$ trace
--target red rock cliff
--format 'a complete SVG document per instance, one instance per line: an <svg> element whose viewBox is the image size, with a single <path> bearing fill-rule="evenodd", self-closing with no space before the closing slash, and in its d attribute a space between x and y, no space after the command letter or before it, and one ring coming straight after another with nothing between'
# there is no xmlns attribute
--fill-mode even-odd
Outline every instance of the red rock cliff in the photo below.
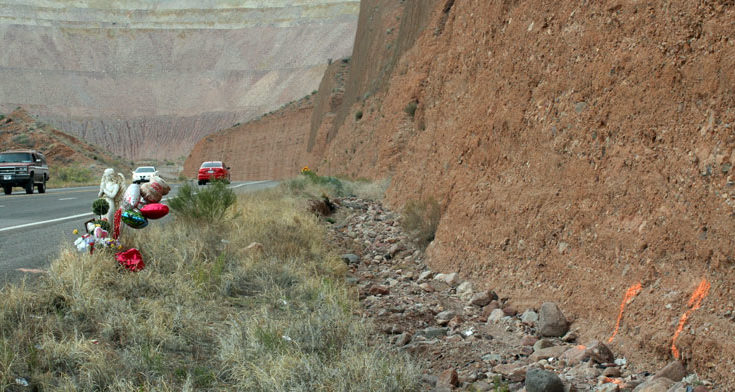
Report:
<svg viewBox="0 0 735 392"><path fill-rule="evenodd" d="M315 160L321 173L393 178L388 197L396 208L407 200L433 196L441 201L443 215L435 240L428 250L432 267L475 277L522 303L537 304L546 299L558 301L583 324L590 338L604 339L612 332L619 303L627 287L641 281L645 289L631 306L613 348L642 364L670 360L673 331L693 290L703 278L713 284L709 295L677 342L684 357L700 375L728 380L735 361L732 315L735 183L730 175L735 159L735 93L732 69L735 64L735 10L731 2L666 2L611 1L588 3L539 1L437 1L425 27L421 18L402 25L398 35L422 32L375 92L350 79L344 96L362 97L356 102L345 98L349 113L364 112L359 122L350 115L313 149L326 152ZM386 30L359 26L352 66L361 68L358 53L371 30L381 35ZM381 3L363 0L363 11ZM407 114L409 102L417 103L414 115ZM413 5L424 2L408 2L403 21Z"/></svg>
<svg viewBox="0 0 735 392"><path fill-rule="evenodd" d="M329 70L316 99L318 104L308 131L302 130L305 163L325 174L343 174L359 177L392 177L388 199L398 209L406 200L434 197L440 200L443 213L435 240L428 250L433 269L462 272L514 299L519 306L557 300L589 339L606 339L612 333L619 304L628 286L641 282L644 290L628 308L620 331L612 344L615 351L649 368L670 360L673 331L693 290L703 278L713 284L709 294L677 342L685 361L702 376L717 379L730 389L735 357L732 290L734 286L735 181L730 177L735 158L735 90L732 70L735 63L735 7L729 2L669 2L609 1L586 3L540 1L407 1L363 0L354 50L343 91L335 90L335 69ZM240 140L255 141L260 133L254 132ZM273 154L263 142L260 154ZM291 160L281 166L296 168Z"/></svg>

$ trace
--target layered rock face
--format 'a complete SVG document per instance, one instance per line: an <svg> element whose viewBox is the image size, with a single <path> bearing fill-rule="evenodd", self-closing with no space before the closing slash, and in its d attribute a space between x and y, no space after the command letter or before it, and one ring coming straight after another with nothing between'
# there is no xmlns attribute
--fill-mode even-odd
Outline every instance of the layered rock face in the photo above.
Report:
<svg viewBox="0 0 735 392"><path fill-rule="evenodd" d="M585 339L607 340L615 329L617 310L627 290L641 284L640 294L628 304L611 348L646 368L664 365L676 352L700 375L720 381L725 390L735 390L730 371L735 367L735 310L732 299L735 263L735 181L732 174L735 163L735 82L732 71L735 60L735 7L729 2L669 2L662 6L632 1L589 3L539 1L509 2L434 0L363 0L350 69L329 69L316 98L303 162L322 174L341 174L355 177L392 178L387 201L397 209L410 200L435 198L443 211L434 241L427 250L429 266L441 272L455 272L498 289L499 295L512 297L520 306L559 301ZM708 295L695 307L694 291L711 283ZM266 148L279 148L243 134L239 137ZM277 128L262 122L261 134ZM348 75L342 87L337 83L340 75ZM682 317L687 321L677 333Z"/></svg>
<svg viewBox="0 0 735 392"><path fill-rule="evenodd" d="M208 134L246 120L308 94L316 88L330 58L338 58L350 53L356 26L359 1L318 0L234 1L229 0L125 1L82 1L42 0L28 1L4 0L0 3L0 35L4 39L0 52L0 111L7 112L20 105L42 120L128 158L175 158L186 154L197 141Z"/></svg>
<svg viewBox="0 0 735 392"><path fill-rule="evenodd" d="M487 283L521 302L559 301L572 312L588 338L607 339L612 332L617 308L627 289L640 282L644 290L628 307L613 347L639 363L666 363L674 353L674 343L689 366L701 375L722 380L728 391L734 388L730 371L735 365L732 289L735 264L735 183L732 172L735 161L735 93L732 69L735 62L735 7L729 2L698 3L675 1L661 7L634 1L591 3L530 1L522 2L438 1L425 29L417 22L410 28L423 30L414 46L401 56L383 89L350 92L350 81L344 95L363 97L352 103L345 120L330 137L317 137L314 151L325 151L317 160L320 173L392 178L388 199L397 208L410 199L436 198L442 206L442 219L428 252L430 266L443 272L455 271ZM713 285L700 309L692 313L692 294L703 281ZM688 321L681 335L674 331L685 313ZM371 40L358 27L357 41ZM351 121L357 111L364 112L360 121ZM365 33L382 31L374 26ZM360 66L355 53L352 65Z"/></svg>

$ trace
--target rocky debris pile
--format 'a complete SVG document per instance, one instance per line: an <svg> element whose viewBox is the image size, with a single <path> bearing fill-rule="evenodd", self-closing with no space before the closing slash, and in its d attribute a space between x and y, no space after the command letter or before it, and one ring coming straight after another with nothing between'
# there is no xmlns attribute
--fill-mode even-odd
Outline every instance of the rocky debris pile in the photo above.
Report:
<svg viewBox="0 0 735 392"><path fill-rule="evenodd" d="M458 273L436 273L428 268L423 255L400 226L400 216L376 202L354 198L339 200L340 208L331 226L330 237L347 252L341 256L350 269L348 280L357 286L364 316L370 318L396 349L410 353L425 366L426 372L421 378L426 390L513 391L541 392L568 391L702 392L716 389L708 382L688 373L682 362L674 361L656 373L634 372L625 358L618 358L602 341L578 342L578 332L570 324L557 304L550 302L543 303L536 309L516 309L511 299L497 295L503 287L493 289L462 280Z"/></svg>

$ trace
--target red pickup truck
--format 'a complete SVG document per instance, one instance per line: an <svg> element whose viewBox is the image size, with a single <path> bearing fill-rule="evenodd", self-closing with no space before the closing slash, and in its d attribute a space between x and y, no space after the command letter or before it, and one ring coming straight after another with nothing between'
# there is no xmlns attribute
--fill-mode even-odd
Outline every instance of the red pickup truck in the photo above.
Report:
<svg viewBox="0 0 735 392"><path fill-rule="evenodd" d="M13 187L23 187L27 194L32 194L35 185L38 189L38 193L45 193L46 189L46 183L49 178L49 172L45 156L41 153L34 150L13 150L0 153L0 185L6 195L11 194Z"/></svg>

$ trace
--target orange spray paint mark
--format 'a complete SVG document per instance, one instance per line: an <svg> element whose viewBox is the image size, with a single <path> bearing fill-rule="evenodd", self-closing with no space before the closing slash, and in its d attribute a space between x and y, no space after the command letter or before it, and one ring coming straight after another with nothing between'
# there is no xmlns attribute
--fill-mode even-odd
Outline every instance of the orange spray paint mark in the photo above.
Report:
<svg viewBox="0 0 735 392"><path fill-rule="evenodd" d="M613 383L617 385L621 385L623 384L623 380L618 378L613 378L605 377L603 380L604 383Z"/></svg>
<svg viewBox="0 0 735 392"><path fill-rule="evenodd" d="M676 345L676 340L683 329L691 314L695 311L700 308L702 302L707 295L711 286L704 278L692 295L687 304L690 309L682 315L672 340L672 344L671 348L673 356L677 359L680 359L680 353Z"/></svg>
<svg viewBox="0 0 735 392"><path fill-rule="evenodd" d="M608 343L611 343L616 335L619 329L623 314L625 308L627 304L631 303L634 298L639 294L642 289L641 283L637 283L629 288L626 292L622 302L620 306L620 310L612 336L609 338Z"/></svg>

